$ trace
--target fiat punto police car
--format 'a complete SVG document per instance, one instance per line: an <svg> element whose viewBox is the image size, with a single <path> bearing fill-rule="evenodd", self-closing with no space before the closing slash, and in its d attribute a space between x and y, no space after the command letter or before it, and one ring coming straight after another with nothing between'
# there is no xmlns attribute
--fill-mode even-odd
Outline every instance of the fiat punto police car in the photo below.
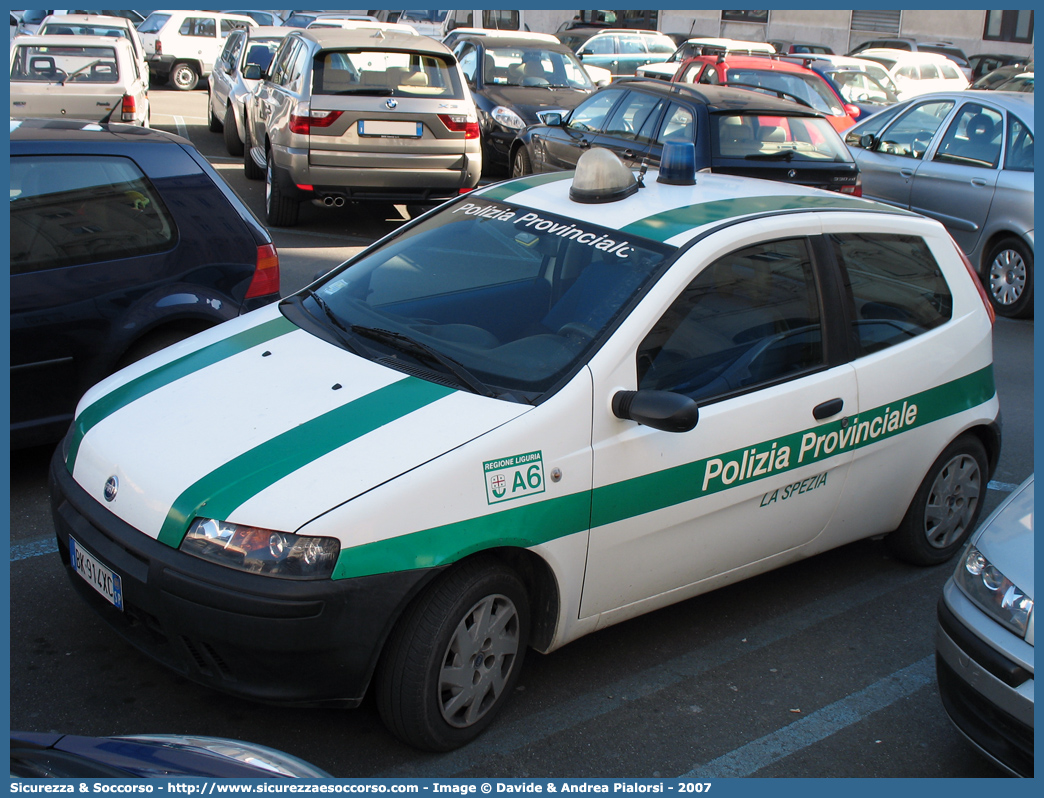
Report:
<svg viewBox="0 0 1044 798"><path fill-rule="evenodd" d="M855 540L884 534L892 551L915 564L941 563L957 551L976 523L1000 446L989 301L942 225L911 213L852 197L766 181L693 172L691 144L668 147L661 170L635 175L604 149L586 153L577 170L502 182L467 194L414 220L293 296L141 360L90 390L52 464L53 506L60 551L78 591L131 643L190 679L244 697L298 705L355 706L372 683L382 716L394 734L417 747L445 751L477 736L511 693L528 646L545 653L603 627Z"/></svg>

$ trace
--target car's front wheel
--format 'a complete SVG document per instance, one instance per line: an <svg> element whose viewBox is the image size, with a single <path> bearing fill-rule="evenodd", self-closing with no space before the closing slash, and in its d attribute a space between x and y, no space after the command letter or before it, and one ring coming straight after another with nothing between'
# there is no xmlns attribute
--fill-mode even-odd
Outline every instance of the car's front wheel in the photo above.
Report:
<svg viewBox="0 0 1044 798"><path fill-rule="evenodd" d="M192 65L186 62L177 62L172 68L168 79L171 87L183 91L189 91L195 89L200 79L200 75Z"/></svg>
<svg viewBox="0 0 1044 798"><path fill-rule="evenodd" d="M886 547L898 558L916 565L936 565L946 562L962 547L976 526L981 512L988 481L988 461L984 446L975 435L965 434L951 443L935 461L922 482L899 527L885 538Z"/></svg>
<svg viewBox="0 0 1044 798"><path fill-rule="evenodd" d="M492 557L480 557L449 570L417 598L400 621L387 644L377 676L376 689L379 712L391 732L406 743L425 750L446 751L461 746L478 736L492 721L510 695L519 675L528 641L530 618L526 587L514 571Z"/></svg>
<svg viewBox="0 0 1044 798"><path fill-rule="evenodd" d="M266 182L265 197L266 220L269 225L281 227L288 227L297 225L300 203L296 200L284 196L272 162L271 153L269 151L266 165L265 176Z"/></svg>
<svg viewBox="0 0 1044 798"><path fill-rule="evenodd" d="M522 177L532 174L532 167L531 160L525 146L523 145L518 147L512 160L512 164L511 177Z"/></svg>
<svg viewBox="0 0 1044 798"><path fill-rule="evenodd" d="M989 296L997 314L1011 318L1020 318L1032 315L1033 307L1033 253L1019 238L1009 237L997 243L988 253L986 263L986 285Z"/></svg>

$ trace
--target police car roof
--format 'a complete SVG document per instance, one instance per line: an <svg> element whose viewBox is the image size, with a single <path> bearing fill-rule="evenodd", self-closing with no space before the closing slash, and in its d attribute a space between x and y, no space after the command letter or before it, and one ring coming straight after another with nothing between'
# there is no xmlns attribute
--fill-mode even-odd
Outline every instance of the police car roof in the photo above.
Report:
<svg viewBox="0 0 1044 798"><path fill-rule="evenodd" d="M658 170L649 170L638 192L626 198L610 202L587 204L571 200L569 194L574 172L562 172L537 175L506 181L471 192L469 198L499 201L614 229L626 234L678 246L714 228L742 219L775 214L821 211L852 211L899 215L909 218L917 215L873 201L787 183L721 174L698 173L694 185L669 185L657 182Z"/></svg>

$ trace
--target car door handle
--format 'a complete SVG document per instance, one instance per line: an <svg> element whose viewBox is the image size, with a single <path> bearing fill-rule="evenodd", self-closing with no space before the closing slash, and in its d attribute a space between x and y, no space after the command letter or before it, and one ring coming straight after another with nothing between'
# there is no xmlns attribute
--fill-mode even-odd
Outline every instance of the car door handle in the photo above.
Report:
<svg viewBox="0 0 1044 798"><path fill-rule="evenodd" d="M587 148L590 146L590 142L586 139L582 138L578 142L578 146L582 148Z"/></svg>
<svg viewBox="0 0 1044 798"><path fill-rule="evenodd" d="M981 178L974 178L969 181L974 186L981 187L985 187L987 184L986 180Z"/></svg>
<svg viewBox="0 0 1044 798"><path fill-rule="evenodd" d="M899 172L900 175L906 178L913 177L914 171L909 169L900 169Z"/></svg>
<svg viewBox="0 0 1044 798"><path fill-rule="evenodd" d="M816 420L822 420L836 415L842 411L844 404L842 398L836 398L817 405L811 412Z"/></svg>
<svg viewBox="0 0 1044 798"><path fill-rule="evenodd" d="M628 158L629 159L634 159L635 157L634 152L630 149L625 149L623 152L624 157Z"/></svg>

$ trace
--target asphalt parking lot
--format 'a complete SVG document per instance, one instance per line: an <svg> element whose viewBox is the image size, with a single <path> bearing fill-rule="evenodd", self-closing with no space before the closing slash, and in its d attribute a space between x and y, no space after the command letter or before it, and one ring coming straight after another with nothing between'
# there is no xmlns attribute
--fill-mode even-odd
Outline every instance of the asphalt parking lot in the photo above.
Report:
<svg viewBox="0 0 1044 798"><path fill-rule="evenodd" d="M151 732L207 734L252 740L294 753L341 777L776 777L966 778L999 776L1000 772L973 752L944 716L935 684L933 653L936 602L953 565L921 570L890 558L879 541L860 542L598 632L545 657L530 651L515 695L488 733L449 755L421 754L402 745L385 731L371 699L354 711L274 708L219 695L172 674L123 643L74 595L54 550L46 487L47 447L13 453L11 468L11 729L102 735ZM1005 428L1004 451L985 506L986 513L1033 470L1033 322L1000 320L995 327L995 369ZM271 231L280 253L284 296L306 284L317 272L341 262L403 221L350 206L338 210L306 206L297 229ZM240 160L227 156L220 134L207 131L205 89L187 93L152 89L152 125L189 137L261 219L264 183L244 180ZM286 679L308 679L306 662Z"/></svg>

